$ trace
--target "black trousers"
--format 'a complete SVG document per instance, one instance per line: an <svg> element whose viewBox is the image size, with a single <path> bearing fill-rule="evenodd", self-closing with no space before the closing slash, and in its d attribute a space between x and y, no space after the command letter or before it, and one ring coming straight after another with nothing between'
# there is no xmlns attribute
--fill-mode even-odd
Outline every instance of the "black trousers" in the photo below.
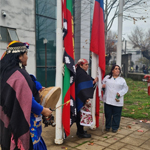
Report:
<svg viewBox="0 0 150 150"><path fill-rule="evenodd" d="M117 130L119 128L121 116L122 109L122 105L121 107L109 105L105 103L104 105L105 115L106 120L105 125L106 129L110 129L112 126L112 130Z"/></svg>
<svg viewBox="0 0 150 150"><path fill-rule="evenodd" d="M80 116L80 112L81 111L77 112L76 124L77 128L77 132L83 134L84 132L84 128L81 124L80 126L80 120L81 120Z"/></svg>

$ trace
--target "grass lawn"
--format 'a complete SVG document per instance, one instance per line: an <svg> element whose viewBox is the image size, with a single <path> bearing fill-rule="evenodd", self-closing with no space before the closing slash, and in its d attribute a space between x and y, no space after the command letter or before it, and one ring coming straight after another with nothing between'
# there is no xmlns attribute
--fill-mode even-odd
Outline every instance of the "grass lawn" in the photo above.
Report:
<svg viewBox="0 0 150 150"><path fill-rule="evenodd" d="M129 88L129 89L128 93L124 96L124 108L123 106L122 116L134 118L139 119L150 119L150 96L148 96L147 89L147 82L139 81L133 81L133 80L129 78L127 79L126 80L127 84Z"/></svg>
<svg viewBox="0 0 150 150"><path fill-rule="evenodd" d="M150 96L148 96L147 89L147 82L139 81L133 81L132 79L128 78L127 77L126 81L129 88L128 92L124 97L124 106L122 112L122 116L127 117L133 118L136 119L150 119ZM101 111L102 109L102 104L101 106Z"/></svg>

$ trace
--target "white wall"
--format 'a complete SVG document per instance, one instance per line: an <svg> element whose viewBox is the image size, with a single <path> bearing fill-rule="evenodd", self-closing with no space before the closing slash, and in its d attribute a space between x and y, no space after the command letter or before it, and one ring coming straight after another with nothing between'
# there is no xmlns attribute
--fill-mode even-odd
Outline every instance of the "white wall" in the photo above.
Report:
<svg viewBox="0 0 150 150"><path fill-rule="evenodd" d="M28 55L28 63L27 68L26 68L29 73L36 74L36 67L35 44L35 10L34 5L35 7L34 0L21 0L23 1L17 0L0 0L0 26L17 29L16 30L16 31L20 41L23 42L28 42L30 45ZM1 42L0 40L0 57L2 54L7 47L7 43ZM2 10L6 12L6 16L5 18L3 17L1 12Z"/></svg>

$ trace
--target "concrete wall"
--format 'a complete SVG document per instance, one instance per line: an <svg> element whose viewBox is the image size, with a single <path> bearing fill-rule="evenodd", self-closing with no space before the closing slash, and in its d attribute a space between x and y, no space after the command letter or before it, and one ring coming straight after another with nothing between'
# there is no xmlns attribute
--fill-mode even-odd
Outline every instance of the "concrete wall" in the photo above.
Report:
<svg viewBox="0 0 150 150"><path fill-rule="evenodd" d="M90 8L91 4L90 1L84 0L81 1L75 1L75 61L76 63L79 58L84 58L88 60L89 62L90 46L90 14Z"/></svg>
<svg viewBox="0 0 150 150"><path fill-rule="evenodd" d="M127 76L127 78L130 78L136 81L142 81L142 79L144 79L145 74L139 73L128 73Z"/></svg>
<svg viewBox="0 0 150 150"><path fill-rule="evenodd" d="M28 60L27 71L35 75L36 73L36 62L35 57L36 59L35 50L35 7L34 0L21 0L23 1L17 0L0 0L0 26L17 29L16 30L16 31L20 41L23 42L27 42L30 44L30 48L28 52ZM2 42L0 40L0 56L2 55L6 48L8 43ZM1 11L5 11L6 13L6 17L3 17Z"/></svg>

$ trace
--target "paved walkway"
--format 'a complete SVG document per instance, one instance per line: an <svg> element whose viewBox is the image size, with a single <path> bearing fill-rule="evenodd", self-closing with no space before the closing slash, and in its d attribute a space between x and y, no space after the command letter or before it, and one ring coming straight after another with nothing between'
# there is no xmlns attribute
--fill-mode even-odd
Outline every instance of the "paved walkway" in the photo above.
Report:
<svg viewBox="0 0 150 150"><path fill-rule="evenodd" d="M91 134L93 136L90 138L78 138L76 135L76 124L74 124L71 128L71 132L70 136L65 139L63 144L59 145L54 144L55 132L55 128L50 126L45 128L43 126L43 131L42 136L47 146L47 150L150 150L150 124L141 122L138 120L136 120L129 118L122 117L119 131L117 133L107 132L102 132L102 117L101 115L100 123L100 127L95 130L91 130L88 128L86 128L87 132Z"/></svg>
<svg viewBox="0 0 150 150"><path fill-rule="evenodd" d="M150 150L150 124L148 123L142 123L138 120L135 120L130 118L126 118L122 117L119 131L117 133L107 132L103 132L102 134L102 118L101 116L100 123L100 127L95 130L91 130L88 128L86 128L88 133L89 133L93 136L90 138L78 138L76 135L76 124L74 124L71 128L71 132L70 136L65 139L63 144L59 145L54 144L55 132L54 128L50 126L45 128L43 128L43 131L42 136L45 141L48 150L61 150L65 149L70 150Z"/></svg>

